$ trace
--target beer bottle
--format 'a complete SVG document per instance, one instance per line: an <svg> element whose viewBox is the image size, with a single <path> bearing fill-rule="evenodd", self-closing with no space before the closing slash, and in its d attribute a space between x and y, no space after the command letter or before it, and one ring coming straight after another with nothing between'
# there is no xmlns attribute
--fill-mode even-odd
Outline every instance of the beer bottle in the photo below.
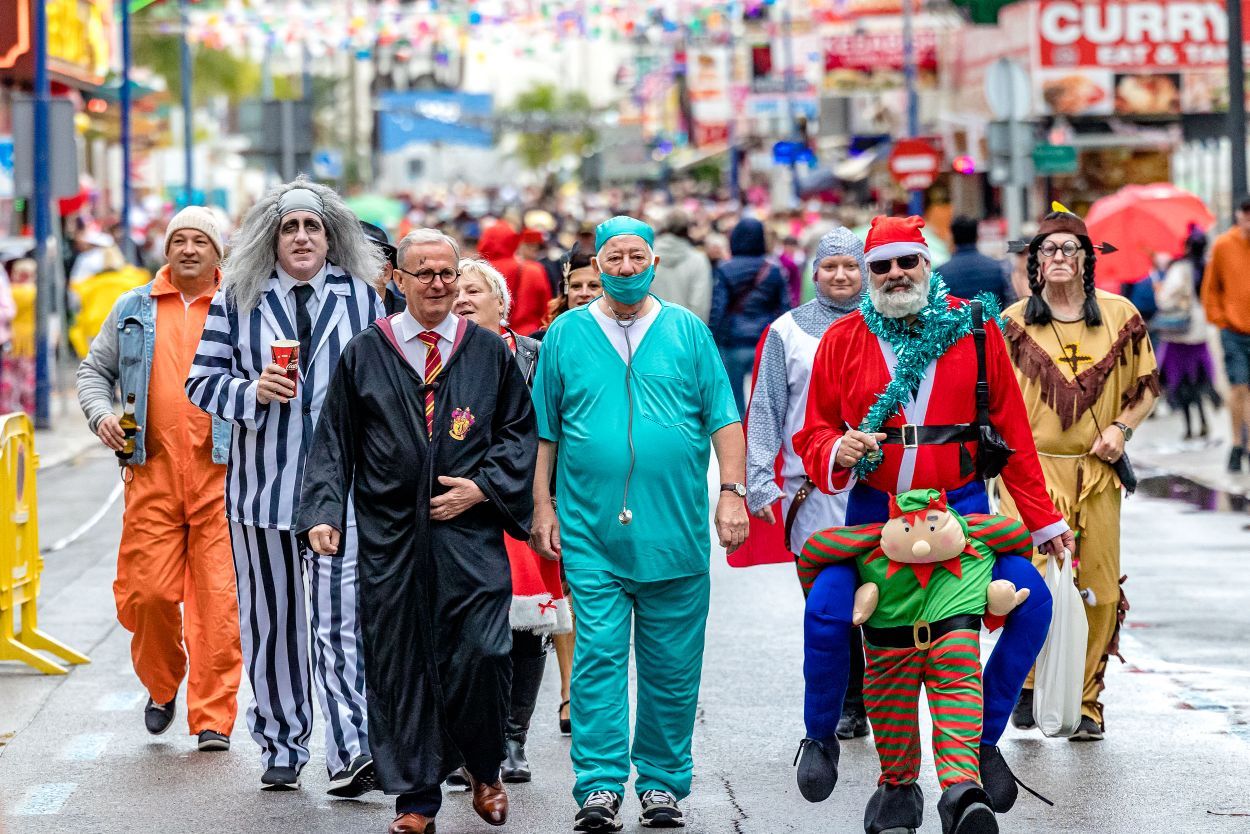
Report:
<svg viewBox="0 0 1250 834"><path fill-rule="evenodd" d="M130 460L136 449L136 436L138 426L135 415L135 395L132 393L127 395L124 411L119 423L125 438L122 450L115 453L120 462L124 464Z"/></svg>

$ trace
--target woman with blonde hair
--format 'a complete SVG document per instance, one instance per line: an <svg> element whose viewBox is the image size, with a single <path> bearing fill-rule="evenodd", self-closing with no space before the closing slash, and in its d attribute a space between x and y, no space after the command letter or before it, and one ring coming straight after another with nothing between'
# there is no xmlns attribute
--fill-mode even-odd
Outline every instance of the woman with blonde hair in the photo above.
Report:
<svg viewBox="0 0 1250 834"><path fill-rule="evenodd" d="M511 702L506 731L506 757L501 768L501 780L512 783L531 781L531 771L525 752L527 736L542 680L546 659L545 635L567 633L572 629L569 607L561 586L559 562L543 559L524 542L505 536L512 577L513 593L510 615L513 668ZM531 384L537 365L540 342L515 332L506 325L512 302L504 276L485 260L465 259L460 261L459 292L453 307L455 315L472 320L483 328L499 333L509 346L527 384Z"/></svg>

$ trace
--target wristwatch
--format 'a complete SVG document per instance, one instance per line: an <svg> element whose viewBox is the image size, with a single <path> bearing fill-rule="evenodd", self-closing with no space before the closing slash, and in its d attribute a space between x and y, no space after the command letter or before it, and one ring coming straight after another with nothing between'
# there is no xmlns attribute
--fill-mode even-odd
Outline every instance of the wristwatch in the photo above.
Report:
<svg viewBox="0 0 1250 834"><path fill-rule="evenodd" d="M741 483L722 483L720 486L720 492L731 492L735 494L739 497L745 499L747 495L747 490L745 485Z"/></svg>
<svg viewBox="0 0 1250 834"><path fill-rule="evenodd" d="M1122 422L1114 420L1113 425L1120 429L1123 433L1126 442L1131 440L1134 432L1133 428Z"/></svg>

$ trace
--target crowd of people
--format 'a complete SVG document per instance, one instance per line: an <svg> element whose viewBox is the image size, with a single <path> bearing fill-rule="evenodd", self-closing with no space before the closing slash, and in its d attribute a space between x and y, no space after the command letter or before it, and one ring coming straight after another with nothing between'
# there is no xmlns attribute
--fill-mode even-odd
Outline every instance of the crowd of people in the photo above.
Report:
<svg viewBox="0 0 1250 834"><path fill-rule="evenodd" d="M1125 447L1163 389L1177 409L1210 399L1214 372L1199 333L1198 299L1223 333L1235 421L1250 416L1250 309L1237 265L1250 255L1250 200L1205 265L1200 237L1158 283L1159 319L1183 305L1191 316L1158 365L1147 323L1129 299L1094 288L1099 242L1078 216L1057 206L1023 242L1023 275L976 252L976 222L954 220L955 257L937 269L921 217L875 217L865 242L829 217L720 215L706 203L617 213L609 200L600 221L539 209L491 221L417 210L397 236L358 219L336 191L302 178L267 192L228 237L214 212L188 206L163 225L163 266L113 303L78 371L78 394L91 428L122 462L127 494L115 592L119 622L131 632L134 669L149 693L143 721L153 735L171 728L183 679L188 728L202 751L229 749L242 674L253 690L245 721L260 754L262 791L296 791L309 760L315 700L323 717L329 794L349 798L377 789L397 798L392 834L433 832L447 783L468 788L474 810L491 826L508 821L508 784L537 778L525 752L549 648L561 671L560 729L571 735L575 832L619 831L632 770L642 827L680 827L695 768L691 745L701 678L712 534L737 565L795 561L804 568L804 734L796 761L800 793L821 802L837 786L840 740L874 733L883 771L864 818L867 832L917 830L923 809L914 701L922 684L941 709L935 744L943 834L990 832L1015 803L1017 783L997 744L1007 724L1032 727L1032 667L1050 626L1051 599L1038 567L1073 558L1090 628L1078 742L1104 738L1103 673L1127 610L1119 564L1119 496L1135 486ZM983 626L1003 632L982 671L977 636ZM949 521L968 557L947 555L937 530ZM635 723L629 727L629 654L637 663ZM711 507L706 480L713 448L721 486ZM119 395L137 427L129 433L114 408ZM1248 442L1233 434L1238 467ZM989 515L995 489L1003 517Z"/></svg>

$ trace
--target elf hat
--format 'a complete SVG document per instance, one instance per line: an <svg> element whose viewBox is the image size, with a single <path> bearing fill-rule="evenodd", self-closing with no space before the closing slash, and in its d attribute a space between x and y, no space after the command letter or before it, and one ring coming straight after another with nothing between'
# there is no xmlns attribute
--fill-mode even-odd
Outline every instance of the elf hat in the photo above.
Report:
<svg viewBox="0 0 1250 834"><path fill-rule="evenodd" d="M866 239L865 250L865 259L867 263L886 261L903 256L915 254L921 256L927 261L931 261L931 254L921 232L925 224L923 218L914 216L903 218L880 215L873 219Z"/></svg>
<svg viewBox="0 0 1250 834"><path fill-rule="evenodd" d="M923 517L930 510L945 512L948 508L947 494L944 490L928 489L917 489L891 496L889 503L889 515L891 519L895 518L904 517L909 521L915 523L917 515Z"/></svg>

